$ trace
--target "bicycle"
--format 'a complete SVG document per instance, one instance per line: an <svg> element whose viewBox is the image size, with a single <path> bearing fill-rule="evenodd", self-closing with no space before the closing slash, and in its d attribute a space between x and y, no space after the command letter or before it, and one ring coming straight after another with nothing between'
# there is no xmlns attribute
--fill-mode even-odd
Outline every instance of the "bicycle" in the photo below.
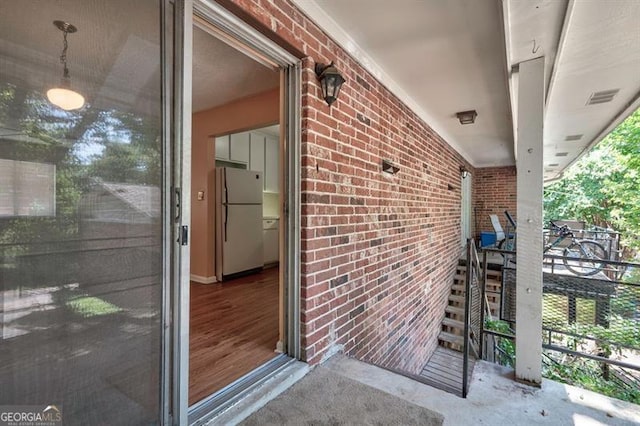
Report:
<svg viewBox="0 0 640 426"><path fill-rule="evenodd" d="M507 220L507 230L505 234L505 238L498 243L498 249L502 250L511 251L516 251L516 236L517 224L513 217L508 210L504 210L504 214Z"/></svg>
<svg viewBox="0 0 640 426"><path fill-rule="evenodd" d="M605 265L602 261L606 261L608 257L606 249L596 241L584 239L577 239L574 234L567 225L559 226L550 221L550 230L558 236L555 240L545 246L543 252L545 253L556 247L567 238L571 238L571 242L563 251L563 263L568 270L577 275L584 276L590 276L602 271Z"/></svg>

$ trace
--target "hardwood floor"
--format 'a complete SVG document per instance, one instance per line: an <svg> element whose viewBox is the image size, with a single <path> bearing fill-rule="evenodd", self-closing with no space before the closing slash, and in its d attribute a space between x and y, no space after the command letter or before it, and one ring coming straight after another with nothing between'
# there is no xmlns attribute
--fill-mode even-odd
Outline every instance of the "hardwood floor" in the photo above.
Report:
<svg viewBox="0 0 640 426"><path fill-rule="evenodd" d="M236 279L220 284L202 284L191 282L189 404L195 403L239 378L277 355L275 351L278 335L278 305L279 299L278 268L271 268L256 274Z"/></svg>

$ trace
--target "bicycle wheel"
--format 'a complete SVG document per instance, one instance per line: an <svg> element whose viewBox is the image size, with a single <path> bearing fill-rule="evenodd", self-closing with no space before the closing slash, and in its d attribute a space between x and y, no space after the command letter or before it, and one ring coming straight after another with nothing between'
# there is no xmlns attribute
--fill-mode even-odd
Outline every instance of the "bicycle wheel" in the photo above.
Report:
<svg viewBox="0 0 640 426"><path fill-rule="evenodd" d="M507 237L499 242L498 247L500 250L515 251L516 249L516 242L515 238L511 237Z"/></svg>
<svg viewBox="0 0 640 426"><path fill-rule="evenodd" d="M516 246L515 238L511 237L507 237L499 242L498 249L507 251L511 251L515 252ZM509 262L516 264L516 258L515 254L505 253L499 253L502 257L504 262L504 266L507 266Z"/></svg>
<svg viewBox="0 0 640 426"><path fill-rule="evenodd" d="M594 241L585 240L575 241L564 249L564 257L563 261L566 268L574 274L582 276L588 276L596 274L604 268L603 260L607 260L607 253L603 246Z"/></svg>

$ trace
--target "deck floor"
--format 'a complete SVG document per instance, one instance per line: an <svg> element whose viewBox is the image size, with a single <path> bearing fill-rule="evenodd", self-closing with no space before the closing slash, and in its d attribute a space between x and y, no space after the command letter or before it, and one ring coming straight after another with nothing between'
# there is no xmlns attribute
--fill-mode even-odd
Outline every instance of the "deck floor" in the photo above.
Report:
<svg viewBox="0 0 640 426"><path fill-rule="evenodd" d="M438 346L427 363L424 367L420 375L429 385L453 394L460 396L462 395L463 361L463 353ZM469 358L470 365L469 372L473 372L475 359ZM471 381L471 377L469 377L469 384Z"/></svg>

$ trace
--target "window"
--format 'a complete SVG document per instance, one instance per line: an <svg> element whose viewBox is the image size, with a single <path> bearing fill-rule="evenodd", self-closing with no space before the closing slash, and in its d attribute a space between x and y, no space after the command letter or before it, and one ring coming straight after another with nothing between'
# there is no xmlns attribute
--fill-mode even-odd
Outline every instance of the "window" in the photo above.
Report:
<svg viewBox="0 0 640 426"><path fill-rule="evenodd" d="M51 164L0 159L0 216L55 216L55 184L56 170L55 165Z"/></svg>

